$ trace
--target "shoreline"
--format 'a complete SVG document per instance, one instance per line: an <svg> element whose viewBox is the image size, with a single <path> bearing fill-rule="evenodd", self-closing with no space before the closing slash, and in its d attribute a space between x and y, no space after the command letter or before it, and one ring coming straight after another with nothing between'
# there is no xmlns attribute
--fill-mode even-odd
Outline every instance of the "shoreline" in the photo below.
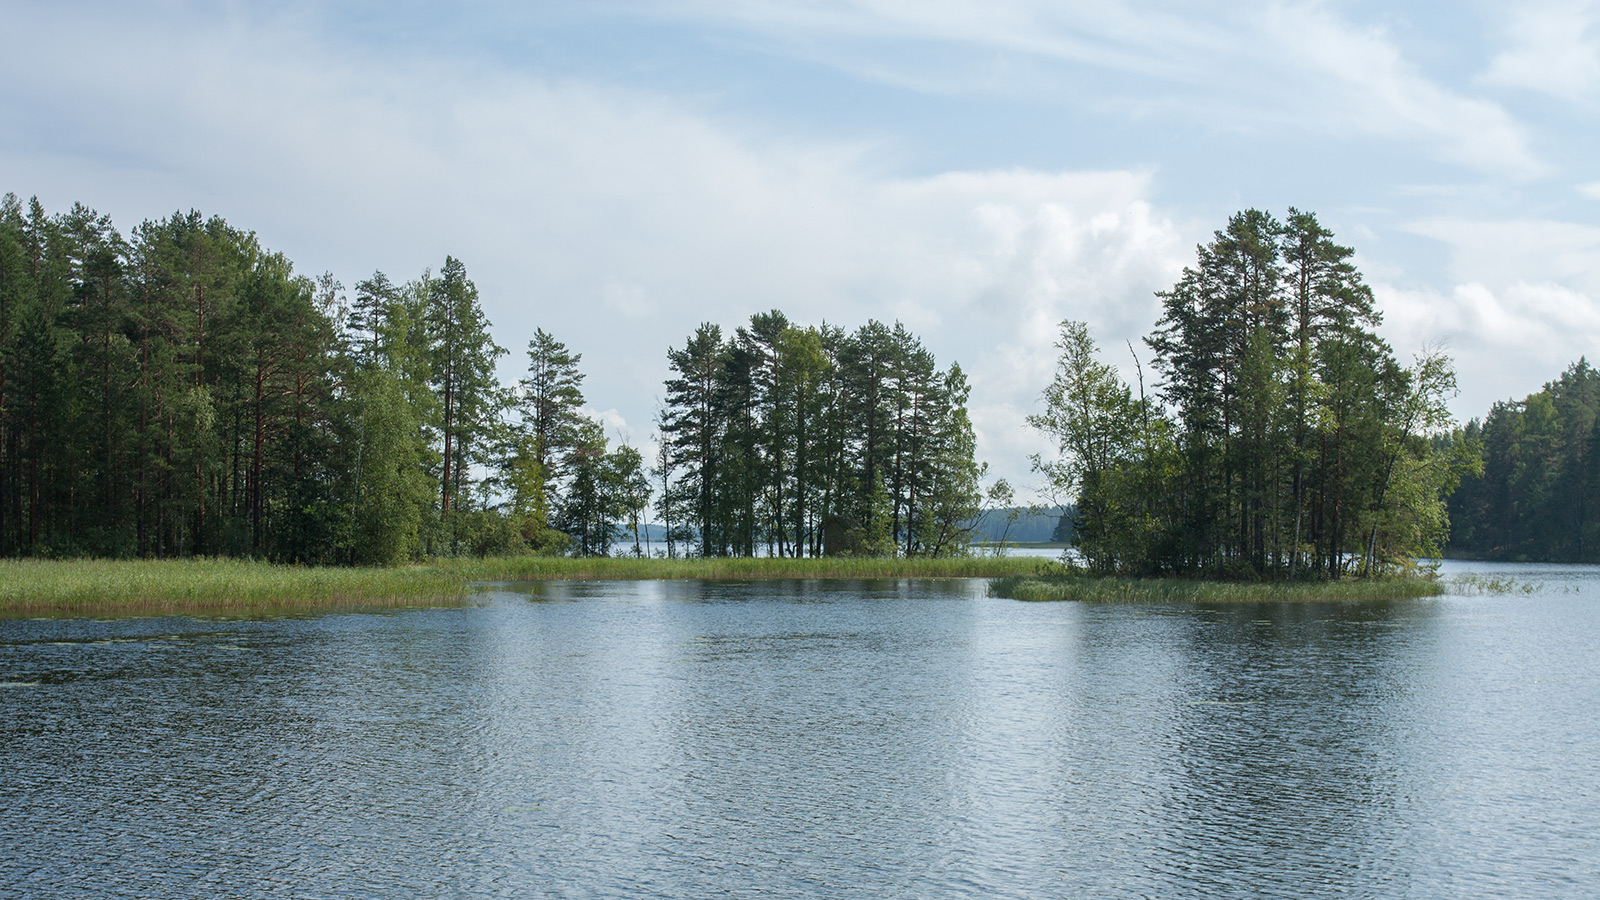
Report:
<svg viewBox="0 0 1600 900"><path fill-rule="evenodd" d="M293 566L224 558L165 560L0 560L0 619L196 615L248 617L466 605L480 584L541 581L617 581L698 579L707 581L991 578L990 596L1027 602L1060 601L1119 603L1333 602L1408 599L1446 594L1449 584L1439 579L1391 578L1329 582L1229 582L1171 578L1143 579L1066 572L1057 561L1042 557L972 556L945 558L700 558L694 559L525 557L440 559L393 568Z"/></svg>
<svg viewBox="0 0 1600 900"><path fill-rule="evenodd" d="M1438 579L1412 578L1347 579L1338 581L1240 582L1171 578L1143 578L1073 574L1002 576L991 589L992 596L1028 602L1153 603L1185 602L1203 603L1382 601L1437 596L1447 592L1447 584Z"/></svg>
<svg viewBox="0 0 1600 900"><path fill-rule="evenodd" d="M1046 573L1058 564L1039 557L974 556L943 558L707 558L699 559L530 557L441 559L393 568L278 565L259 561L218 558L166 560L0 560L0 619L192 615L256 616L461 605L469 602L473 584L520 581L850 579L905 578L992 578Z"/></svg>

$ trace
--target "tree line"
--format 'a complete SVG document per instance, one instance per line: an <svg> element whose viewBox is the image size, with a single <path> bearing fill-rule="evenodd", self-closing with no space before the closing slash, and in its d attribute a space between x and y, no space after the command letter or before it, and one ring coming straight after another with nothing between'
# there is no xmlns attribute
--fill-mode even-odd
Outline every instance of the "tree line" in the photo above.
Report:
<svg viewBox="0 0 1600 900"><path fill-rule="evenodd" d="M660 511L672 554L682 548L704 556L949 555L964 551L981 504L979 480L985 470L975 460L975 438L965 405L970 388L958 364L940 371L932 354L903 326L870 321L851 333L832 325L798 327L777 310L756 315L725 337L719 325L706 323L668 356L671 372L661 413Z"/></svg>
<svg viewBox="0 0 1600 900"><path fill-rule="evenodd" d="M1137 385L1125 381L1104 361L1084 323L1062 323L1056 376L1044 393L1044 410L1029 420L1057 442L1060 456L1035 462L1063 499L1076 499L1075 539L1089 566L1103 572L1257 578L1331 578L1405 571L1416 557L1438 556L1449 529L1445 498L1460 478L1479 464L1471 441L1439 438L1451 425L1446 403L1456 389L1449 358L1437 351L1426 351L1405 367L1373 330L1382 319L1348 249L1310 214L1291 209L1284 221L1257 209L1238 213L1208 242L1170 290L1159 292L1163 315L1145 342L1154 378L1147 391L1141 361L1130 344Z"/></svg>
<svg viewBox="0 0 1600 900"><path fill-rule="evenodd" d="M1583 562L1600 561L1600 420L1600 373L1581 358L1540 390L1519 401L1496 402L1482 420L1474 419L1450 439L1482 451L1482 473L1468 476L1449 500L1452 529L1448 550L1454 554L1496 559Z"/></svg>
<svg viewBox="0 0 1600 900"><path fill-rule="evenodd" d="M142 223L123 237L106 217L80 204L57 216L8 194L0 203L0 556L250 556L310 563L393 563L422 556L522 552L606 554L621 533L637 538L651 510L667 523L671 552L702 555L949 554L963 549L980 499L965 379L957 365L944 370L904 327L871 322L856 331L793 325L779 312L759 314L724 340L716 325L704 325L668 358L672 372L660 413L661 463L648 471L637 448L612 444L583 406L581 356L540 328L528 343L526 376L510 387L494 375L501 356L464 263L454 258L401 284L378 272L347 293L331 275L307 278L250 233L192 211Z"/></svg>

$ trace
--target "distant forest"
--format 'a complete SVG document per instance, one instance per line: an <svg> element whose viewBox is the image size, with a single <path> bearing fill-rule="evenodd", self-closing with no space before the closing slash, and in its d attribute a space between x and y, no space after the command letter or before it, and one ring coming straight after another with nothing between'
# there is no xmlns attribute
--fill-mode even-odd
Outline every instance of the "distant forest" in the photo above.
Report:
<svg viewBox="0 0 1600 900"><path fill-rule="evenodd" d="M772 310L727 333L709 322L666 354L671 374L660 413L661 463L647 470L638 449L611 445L601 427L583 412L581 356L541 329L528 340L526 377L506 387L494 375L501 355L464 264L455 258L400 284L379 272L347 291L330 275L306 278L249 232L194 212L141 223L124 238L104 215L80 205L56 216L8 194L0 204L0 556L154 556L231 555L310 563L393 563L424 556L526 552L607 554L619 533L632 536L653 511L673 555L949 555L963 552L982 506L965 377L956 364L945 368L901 325L803 327Z"/></svg>
<svg viewBox="0 0 1600 900"><path fill-rule="evenodd" d="M1482 421L1474 419L1454 438L1482 449L1483 474L1466 477L1448 501L1452 528L1448 551L1453 555L1502 560L1600 562L1600 406L1600 373L1582 358L1537 392L1517 401L1497 402Z"/></svg>

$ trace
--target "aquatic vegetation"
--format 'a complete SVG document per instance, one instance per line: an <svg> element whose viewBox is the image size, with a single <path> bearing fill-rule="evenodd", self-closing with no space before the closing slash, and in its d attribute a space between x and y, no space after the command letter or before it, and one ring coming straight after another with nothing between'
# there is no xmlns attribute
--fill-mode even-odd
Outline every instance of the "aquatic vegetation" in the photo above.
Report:
<svg viewBox="0 0 1600 900"><path fill-rule="evenodd" d="M1543 582L1515 578L1507 575L1466 573L1449 578L1445 583L1450 593L1461 595L1494 595L1517 594L1531 595L1542 591L1545 587Z"/></svg>
<svg viewBox="0 0 1600 900"><path fill-rule="evenodd" d="M563 580L886 578L970 578L1042 573L1059 569L1051 560L1027 557L879 558L772 559L757 558L639 559L518 556L498 558L454 558L398 567L316 567L279 565L241 559L0 561L0 617L99 615L152 615L198 613L233 615L269 615L332 609L425 606L470 602L472 582Z"/></svg>
<svg viewBox="0 0 1600 900"><path fill-rule="evenodd" d="M418 567L366 568L286 566L240 559L195 558L174 560L0 560L0 616L101 615L151 615L199 612L256 615L345 607L411 606L461 602L466 587L459 577Z"/></svg>
<svg viewBox="0 0 1600 900"><path fill-rule="evenodd" d="M1443 594L1447 588L1436 580L1405 578L1351 579L1332 581L1307 581L1235 582L1171 578L1135 578L1078 574L1002 577L991 588L991 595L1026 601L1073 601L1113 603L1339 601L1362 601L1402 599Z"/></svg>

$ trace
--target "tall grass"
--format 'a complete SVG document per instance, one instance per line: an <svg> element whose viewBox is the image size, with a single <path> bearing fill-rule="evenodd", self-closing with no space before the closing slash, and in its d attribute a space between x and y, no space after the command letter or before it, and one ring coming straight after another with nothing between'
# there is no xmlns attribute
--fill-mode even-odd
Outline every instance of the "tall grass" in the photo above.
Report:
<svg viewBox="0 0 1600 900"><path fill-rule="evenodd" d="M1464 573L1450 578L1445 582L1451 593L1465 596L1519 594L1529 595L1547 590L1544 582L1519 579L1507 575Z"/></svg>
<svg viewBox="0 0 1600 900"><path fill-rule="evenodd" d="M513 557L481 559L446 559L393 568L300 567L233 559L143 560L0 561L0 617L99 615L156 615L198 613L233 615L272 615L351 607L390 607L460 604L469 598L469 583L482 581L687 579L732 580L792 578L905 578L990 577L1048 572L1056 565L1045 559L1021 557L967 557L944 559L578 559L543 557Z"/></svg>
<svg viewBox="0 0 1600 900"><path fill-rule="evenodd" d="M424 605L459 602L465 593L463 580L448 574L412 567L394 569L285 566L246 560L209 558L174 560L0 560L0 616L103 615L153 615L204 612L246 615L289 613L349 606L375 607Z"/></svg>
<svg viewBox="0 0 1600 900"><path fill-rule="evenodd" d="M1402 599L1443 594L1446 586L1429 579L1376 579L1323 582L1226 582L1168 578L1151 579L1068 574L1039 576L1012 576L999 579L991 588L991 595L1026 601L1057 601L1068 600L1105 603L1152 603L1185 602L1210 603L1304 601L1366 601Z"/></svg>

